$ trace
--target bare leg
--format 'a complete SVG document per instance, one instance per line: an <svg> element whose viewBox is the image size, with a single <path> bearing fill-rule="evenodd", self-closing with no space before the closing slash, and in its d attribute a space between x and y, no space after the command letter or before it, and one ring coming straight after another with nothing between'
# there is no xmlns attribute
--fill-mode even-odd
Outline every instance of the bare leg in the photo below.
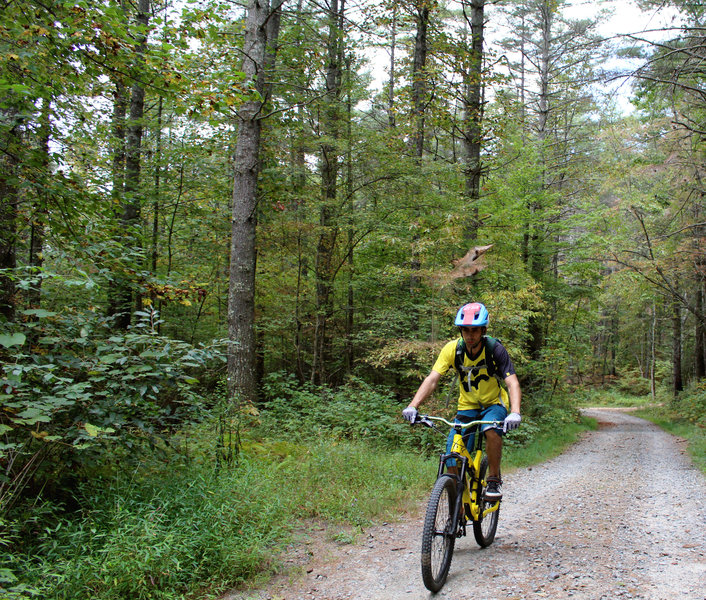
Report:
<svg viewBox="0 0 706 600"><path fill-rule="evenodd" d="M502 451L502 437L494 429L489 429L485 431L486 443L486 451L488 458L488 475L491 477L499 477Z"/></svg>

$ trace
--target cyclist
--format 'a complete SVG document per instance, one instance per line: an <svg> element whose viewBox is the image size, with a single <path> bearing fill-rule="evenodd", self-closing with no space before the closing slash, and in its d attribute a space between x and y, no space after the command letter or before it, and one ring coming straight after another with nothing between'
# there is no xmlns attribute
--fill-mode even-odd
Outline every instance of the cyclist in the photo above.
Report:
<svg viewBox="0 0 706 600"><path fill-rule="evenodd" d="M520 426L521 389L511 359L501 343L485 336L490 315L483 303L466 303L458 310L454 324L459 327L462 340L450 340L442 349L430 373L423 381L408 407L402 411L405 419L413 423L418 413L417 409L435 390L442 376L453 366L459 371L459 394L456 422L465 423L475 420L491 420L504 422L502 429L488 425L481 426L486 439L486 452L488 456L488 472L486 498L491 501L502 499L500 472L502 448L502 434ZM454 433L452 429L447 440L447 453L451 449ZM473 441L472 435L467 442L470 451ZM500 378L506 383L507 391L500 385Z"/></svg>

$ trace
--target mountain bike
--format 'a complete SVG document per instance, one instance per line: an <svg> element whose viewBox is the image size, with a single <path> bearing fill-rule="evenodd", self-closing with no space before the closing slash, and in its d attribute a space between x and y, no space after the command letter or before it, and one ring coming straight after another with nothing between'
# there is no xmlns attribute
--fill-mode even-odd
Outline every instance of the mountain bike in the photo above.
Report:
<svg viewBox="0 0 706 600"><path fill-rule="evenodd" d="M453 423L443 418L426 415L418 415L413 425L419 424L439 430L434 421L444 423L455 430L451 451L440 455L438 474L428 504L423 527L421 559L422 577L426 588L437 593L445 583L449 570L456 539L466 535L467 520L471 520L475 540L483 549L494 542L499 517L500 501L491 502L485 499L484 494L487 485L486 478L488 459L483 449L485 436L480 432L480 426L487 424L502 428L503 421L474 421L465 424ZM468 451L464 438L472 433L474 437L472 452ZM449 472L447 462L451 459L456 460L456 473Z"/></svg>

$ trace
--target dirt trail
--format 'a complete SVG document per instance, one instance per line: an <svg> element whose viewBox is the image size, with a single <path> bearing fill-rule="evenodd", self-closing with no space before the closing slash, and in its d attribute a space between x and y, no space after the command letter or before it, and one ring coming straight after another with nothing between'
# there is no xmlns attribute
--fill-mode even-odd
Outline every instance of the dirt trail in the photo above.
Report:
<svg viewBox="0 0 706 600"><path fill-rule="evenodd" d="M307 542L292 554L291 560L302 565L287 576L280 577L265 589L232 593L227 600L418 600L436 598L459 600L566 598L593 600L635 599L648 600L706 600L706 478L691 465L683 450L684 443L624 411L591 408L587 413L601 422L600 430L588 434L562 456L530 469L520 470L505 477L502 511L495 543L485 550L478 548L471 533L457 542L448 580L443 590L434 596L425 589L421 580L419 551L423 507L406 522L378 526L366 531L363 544L341 545L326 541L322 531L309 532Z"/></svg>

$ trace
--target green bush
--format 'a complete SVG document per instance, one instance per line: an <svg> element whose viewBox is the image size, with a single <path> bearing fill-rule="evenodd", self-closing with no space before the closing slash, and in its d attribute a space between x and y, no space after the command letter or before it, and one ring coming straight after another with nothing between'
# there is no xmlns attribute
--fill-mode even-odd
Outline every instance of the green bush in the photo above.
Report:
<svg viewBox="0 0 706 600"><path fill-rule="evenodd" d="M34 559L12 566L16 573L22 572L26 582L33 582L41 597L71 600L83 598L119 599L176 598L208 586L211 597L268 569L273 553L285 540L289 521L283 517L288 511L286 495L276 493L281 483L276 474L243 466L238 469L218 474L209 469L167 470L142 475L138 483L122 477L97 480L83 486L78 495L85 509L72 520L57 514L50 525L37 525L31 549Z"/></svg>
<svg viewBox="0 0 706 600"><path fill-rule="evenodd" d="M619 391L630 396L645 396L651 394L651 381L649 377L644 377L637 368L620 368L618 371L618 378L616 382L616 386ZM662 387L671 381L672 373L672 366L670 362L662 360L656 363L655 380L658 387Z"/></svg>
<svg viewBox="0 0 706 600"><path fill-rule="evenodd" d="M676 418L682 419L697 426L706 427L706 382L702 380L693 382L676 398L671 401L670 409Z"/></svg>
<svg viewBox="0 0 706 600"><path fill-rule="evenodd" d="M351 378L346 385L336 389L325 386L314 386L308 383L300 384L293 375L280 372L267 375L263 387L266 401L261 414L262 424L266 431L280 430L301 439L325 438L356 440L366 440L385 448L401 446L421 449L427 451L435 451L440 447L439 436L425 427L412 427L402 419L401 412L405 405L394 399L391 393L383 388L371 385L358 378Z"/></svg>
<svg viewBox="0 0 706 600"><path fill-rule="evenodd" d="M24 311L25 321L0 324L0 465L5 476L0 482L0 512L13 504L27 484L35 489L43 487L42 480L50 479L55 483L63 465L71 464L70 477L76 478L77 467L99 465L106 453L112 454L117 446L132 451L142 440L166 435L185 422L196 419L203 414L202 398L198 390L195 373L205 372L212 361L221 362L224 358L219 342L207 347L197 347L157 335L157 313L137 313L141 320L128 332L114 333L106 318L92 311L67 311L60 313L44 310Z"/></svg>
<svg viewBox="0 0 706 600"><path fill-rule="evenodd" d="M291 540L290 530L308 518L323 518L331 522L363 526L378 518L393 518L415 505L434 480L434 461L422 461L405 450L371 453L369 445L325 439L308 444L298 444L288 440L260 440L244 444L237 467L216 472L212 467L190 463L150 464L133 473L94 479L76 491L82 508L72 516L49 504L36 511L34 520L23 525L24 544L0 558L0 574L14 572L13 585L17 588L33 586L39 597L58 600L119 600L213 598L234 587L269 574L281 567L283 549Z"/></svg>

